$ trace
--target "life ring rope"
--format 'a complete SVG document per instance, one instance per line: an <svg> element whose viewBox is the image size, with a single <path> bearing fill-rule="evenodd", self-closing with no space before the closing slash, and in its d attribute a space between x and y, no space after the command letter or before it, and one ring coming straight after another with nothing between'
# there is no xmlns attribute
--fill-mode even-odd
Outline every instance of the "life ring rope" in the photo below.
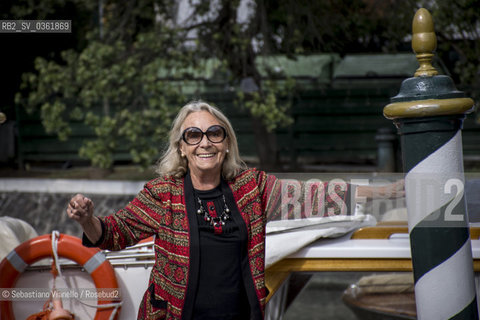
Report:
<svg viewBox="0 0 480 320"><path fill-rule="evenodd" d="M61 278L62 276L62 274L59 260L58 253L58 239L60 238L60 234L57 230L53 230L51 236L51 240L53 257L55 265L56 271ZM54 279L56 279L56 277L54 274Z"/></svg>
<svg viewBox="0 0 480 320"><path fill-rule="evenodd" d="M107 260L103 252L99 251L92 256L83 266L84 270L91 274ZM114 309L109 318L109 320L113 320L119 309L122 305L122 301L114 303L104 304L93 304L87 303L83 301L78 298L74 297L75 300L81 304L93 308L101 309L114 308ZM58 241L60 234L58 231L54 230L51 235L52 239L52 250L54 262L59 276L62 277L61 268L59 260L58 251ZM56 279L56 277L53 278Z"/></svg>

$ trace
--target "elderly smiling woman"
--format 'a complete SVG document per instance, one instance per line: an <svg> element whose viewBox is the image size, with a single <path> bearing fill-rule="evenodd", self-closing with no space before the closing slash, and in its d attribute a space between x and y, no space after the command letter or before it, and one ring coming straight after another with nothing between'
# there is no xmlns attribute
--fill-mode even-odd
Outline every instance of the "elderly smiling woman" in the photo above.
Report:
<svg viewBox="0 0 480 320"><path fill-rule="evenodd" d="M248 169L240 157L236 137L229 120L217 109L204 102L192 102L182 108L173 123L169 139L169 146L156 169L159 177L145 184L144 189L123 209L108 217L98 217L93 214L93 202L80 194L72 198L67 209L68 216L80 223L84 231L84 245L111 250L120 250L154 234L156 260L150 276L149 285L139 308L138 319L263 319L267 292L264 279L265 249L265 226L268 219L277 215L281 189L279 180L274 176L255 169ZM352 191L349 186L336 191L336 196L346 200ZM367 187L357 187L357 193L368 197L373 191ZM338 210L336 201L326 201L321 204L329 209ZM394 196L402 195L402 186L394 185Z"/></svg>

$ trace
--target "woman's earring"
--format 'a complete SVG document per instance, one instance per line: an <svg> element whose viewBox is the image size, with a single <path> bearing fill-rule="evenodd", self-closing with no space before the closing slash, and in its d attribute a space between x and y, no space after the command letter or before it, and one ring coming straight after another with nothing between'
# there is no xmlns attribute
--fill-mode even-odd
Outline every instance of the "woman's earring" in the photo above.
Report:
<svg viewBox="0 0 480 320"><path fill-rule="evenodd" d="M185 154L182 152L181 153L181 157L184 158L185 158Z"/></svg>
<svg viewBox="0 0 480 320"><path fill-rule="evenodd" d="M226 153L228 154L229 153L229 149L226 149Z"/></svg>

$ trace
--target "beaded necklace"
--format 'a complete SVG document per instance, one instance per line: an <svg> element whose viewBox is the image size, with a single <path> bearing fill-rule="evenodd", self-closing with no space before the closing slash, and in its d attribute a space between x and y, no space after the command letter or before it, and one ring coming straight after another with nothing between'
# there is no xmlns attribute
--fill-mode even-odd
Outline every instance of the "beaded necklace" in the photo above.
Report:
<svg viewBox="0 0 480 320"><path fill-rule="evenodd" d="M230 214L230 210L226 204L226 200L224 195L222 195L224 205L222 213L218 216L212 216L209 211L205 209L200 198L196 196L199 207L197 210L197 214L201 216L203 216L204 220L214 227L215 233L221 233L222 231L222 226L224 226L226 222L226 221L231 220Z"/></svg>

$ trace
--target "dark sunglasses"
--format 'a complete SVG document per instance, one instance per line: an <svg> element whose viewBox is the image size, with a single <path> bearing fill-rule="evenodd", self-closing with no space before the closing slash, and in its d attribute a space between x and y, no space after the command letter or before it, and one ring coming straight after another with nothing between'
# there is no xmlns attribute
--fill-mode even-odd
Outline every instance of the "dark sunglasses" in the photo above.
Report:
<svg viewBox="0 0 480 320"><path fill-rule="evenodd" d="M199 144L202 140L204 135L206 135L208 140L213 143L219 143L223 141L226 137L226 129L219 125L210 126L204 133L199 127L191 127L187 128L183 131L182 136L184 142L190 145L194 145Z"/></svg>

